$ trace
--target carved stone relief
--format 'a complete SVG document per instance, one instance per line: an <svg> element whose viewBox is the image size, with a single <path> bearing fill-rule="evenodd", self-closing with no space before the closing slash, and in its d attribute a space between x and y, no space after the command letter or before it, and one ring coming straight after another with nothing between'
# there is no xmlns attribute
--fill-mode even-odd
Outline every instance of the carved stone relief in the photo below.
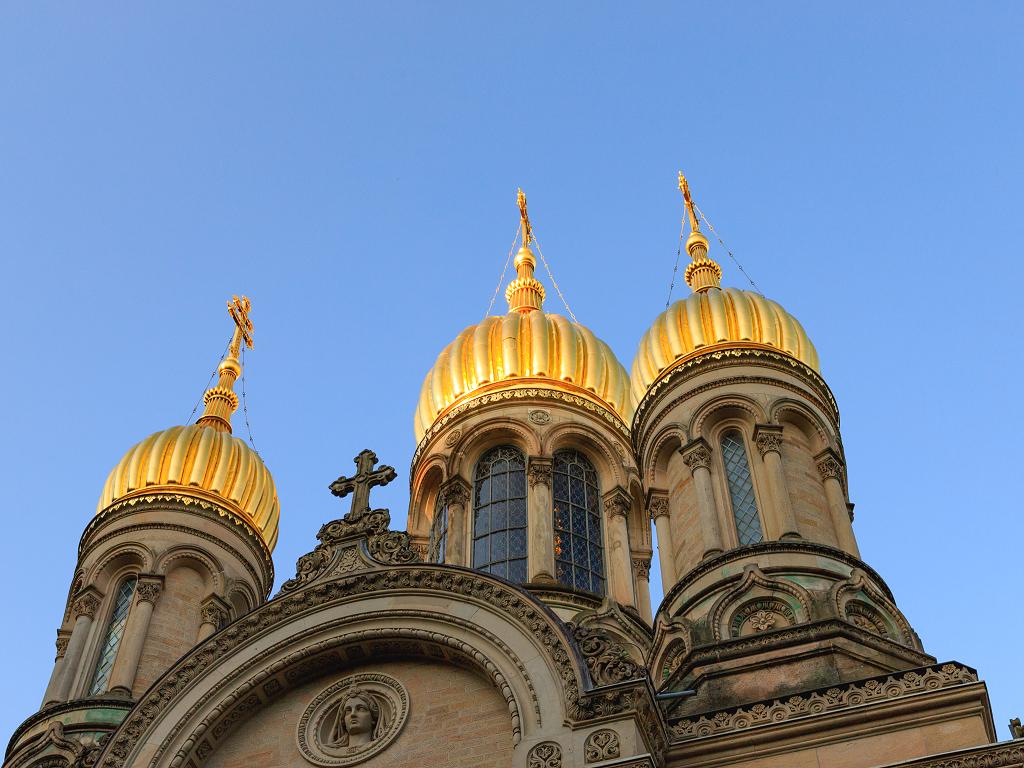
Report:
<svg viewBox="0 0 1024 768"><path fill-rule="evenodd" d="M310 704L300 719L297 736L300 752L309 762L323 766L349 766L363 761L385 749L399 734L407 719L409 710L409 696L403 685L393 677L380 673L364 673L347 677L335 683L320 693Z"/></svg>
<svg viewBox="0 0 1024 768"><path fill-rule="evenodd" d="M771 598L761 598L747 603L735 612L731 618L729 626L731 637L738 637L750 635L791 626L796 623L796 618L792 609L782 600Z"/></svg>
<svg viewBox="0 0 1024 768"><path fill-rule="evenodd" d="M528 768L562 768L562 754L559 745L553 742L543 742L533 747L528 754Z"/></svg>
<svg viewBox="0 0 1024 768"><path fill-rule="evenodd" d="M530 410L528 416L530 421L535 424L540 425L545 425L549 423L551 419L551 415L548 411L540 409Z"/></svg>
<svg viewBox="0 0 1024 768"><path fill-rule="evenodd" d="M602 729L596 731L586 738L584 749L585 762L590 763L616 758L620 756L620 742L618 734L612 729Z"/></svg>

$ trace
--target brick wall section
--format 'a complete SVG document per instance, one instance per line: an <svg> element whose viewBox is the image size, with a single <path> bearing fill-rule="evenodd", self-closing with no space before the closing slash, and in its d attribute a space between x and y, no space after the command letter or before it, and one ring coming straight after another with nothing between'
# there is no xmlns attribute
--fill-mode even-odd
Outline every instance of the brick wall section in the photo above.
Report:
<svg viewBox="0 0 1024 768"><path fill-rule="evenodd" d="M171 570L166 576L163 590L156 604L133 686L133 694L137 697L149 687L157 678L195 645L201 620L200 605L208 592L202 576L192 568L182 566Z"/></svg>
<svg viewBox="0 0 1024 768"><path fill-rule="evenodd" d="M382 672L393 676L405 686L410 696L409 718L403 730L391 745L374 757L359 765L368 768L427 768L432 765L450 768L506 768L511 765L512 745L511 721L506 703L489 681L469 671L439 663L415 661L389 661L346 671L293 689L241 724L217 747L204 764L205 768L252 768L256 766L300 766L308 764L299 751L296 742L297 725L302 713L320 691L351 672Z"/></svg>
<svg viewBox="0 0 1024 768"><path fill-rule="evenodd" d="M782 455L787 487L800 533L810 541L831 546L839 546L830 518L822 480L814 462L809 442L804 434L795 425L787 425L784 432Z"/></svg>

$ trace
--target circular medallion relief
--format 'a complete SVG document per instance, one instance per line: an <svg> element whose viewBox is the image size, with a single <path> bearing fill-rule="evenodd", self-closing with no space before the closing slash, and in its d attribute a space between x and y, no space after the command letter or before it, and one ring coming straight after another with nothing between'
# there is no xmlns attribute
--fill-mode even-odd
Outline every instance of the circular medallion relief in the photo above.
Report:
<svg viewBox="0 0 1024 768"><path fill-rule="evenodd" d="M538 409L529 411L528 417L531 422L538 425L543 425L548 424L551 420L551 416L549 412L545 410Z"/></svg>
<svg viewBox="0 0 1024 768"><path fill-rule="evenodd" d="M397 737L408 717L409 699L406 689L396 679L382 673L365 673L350 676L338 681L316 696L300 718L297 735L299 750L307 760L320 766L349 766L363 761L383 750Z"/></svg>

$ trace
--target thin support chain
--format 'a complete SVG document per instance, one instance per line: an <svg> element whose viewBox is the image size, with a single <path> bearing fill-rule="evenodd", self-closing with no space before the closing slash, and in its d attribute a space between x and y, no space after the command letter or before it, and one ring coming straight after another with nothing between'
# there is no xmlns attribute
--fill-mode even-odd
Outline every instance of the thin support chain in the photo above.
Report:
<svg viewBox="0 0 1024 768"><path fill-rule="evenodd" d="M215 366L206 385L203 389L203 394L200 395L195 404L190 415L185 423L186 425L191 424L205 393L209 388L218 372L219 362L217 366ZM221 354L218 360L223 360L230 346L230 339Z"/></svg>
<svg viewBox="0 0 1024 768"><path fill-rule="evenodd" d="M243 343L241 351L241 355L242 375L240 379L242 398L242 403L244 419L250 444L254 451L259 457L259 453L254 443L247 408L247 402L245 384L245 346Z"/></svg>
<svg viewBox="0 0 1024 768"><path fill-rule="evenodd" d="M699 207L694 204L694 207L701 218L715 236L718 241L737 267L757 293L763 295L759 288L730 250L725 244L712 225L705 216Z"/></svg>
<svg viewBox="0 0 1024 768"><path fill-rule="evenodd" d="M500 291L508 266L512 259L512 254L515 249L515 245L519 237L523 225L520 223L515 235L505 263L494 292L484 316L485 320L490 314L497 297Z"/></svg>
<svg viewBox="0 0 1024 768"><path fill-rule="evenodd" d="M679 237L679 241L677 249L677 254L673 270L668 297L666 301L666 310L670 305L671 299L677 274L678 267L681 257L681 252L685 230L686 222L686 217L684 216L681 222L681 227Z"/></svg>
<svg viewBox="0 0 1024 768"><path fill-rule="evenodd" d="M573 313L559 287L555 279L548 263L543 255L540 243L534 232L533 241L536 245L538 254L539 254L544 265L550 280L573 322L578 324L578 320Z"/></svg>

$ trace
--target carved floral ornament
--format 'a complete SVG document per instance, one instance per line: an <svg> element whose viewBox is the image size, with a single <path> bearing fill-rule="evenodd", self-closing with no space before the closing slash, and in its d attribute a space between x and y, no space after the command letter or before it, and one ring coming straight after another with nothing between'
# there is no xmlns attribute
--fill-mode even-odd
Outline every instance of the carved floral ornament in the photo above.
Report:
<svg viewBox="0 0 1024 768"><path fill-rule="evenodd" d="M161 581L153 579L147 580L140 580L136 586L137 602L148 602L154 606L162 590L162 585Z"/></svg>
<svg viewBox="0 0 1024 768"><path fill-rule="evenodd" d="M687 467L693 472L700 468L710 469L712 455L709 447L703 439L700 439L681 449L683 460Z"/></svg>
<svg viewBox="0 0 1024 768"><path fill-rule="evenodd" d="M549 459L543 459L531 457L528 463L527 472L529 486L532 488L539 484L546 486L550 488L552 483L552 461Z"/></svg>
<svg viewBox="0 0 1024 768"><path fill-rule="evenodd" d="M405 725L409 712L409 695L404 686L393 677L380 673L364 673L346 677L330 686L315 697L300 718L297 735L299 749L305 759L314 764L322 766L347 766L357 764L379 753L392 743Z"/></svg>
<svg viewBox="0 0 1024 768"><path fill-rule="evenodd" d="M90 618L94 617L100 603L99 599L93 593L87 593L75 599L72 607L72 611L75 617L86 616Z"/></svg>
<svg viewBox="0 0 1024 768"><path fill-rule="evenodd" d="M620 757L620 740L618 734L612 729L601 729L594 732L587 737L584 747L584 755L586 763L591 763Z"/></svg>
<svg viewBox="0 0 1024 768"><path fill-rule="evenodd" d="M531 749L528 755L528 768L562 768L562 754L560 746L554 742L542 742Z"/></svg>
<svg viewBox="0 0 1024 768"><path fill-rule="evenodd" d="M770 452L781 453L783 440L782 427L771 425L758 425L755 434L755 444L761 456L764 457Z"/></svg>

